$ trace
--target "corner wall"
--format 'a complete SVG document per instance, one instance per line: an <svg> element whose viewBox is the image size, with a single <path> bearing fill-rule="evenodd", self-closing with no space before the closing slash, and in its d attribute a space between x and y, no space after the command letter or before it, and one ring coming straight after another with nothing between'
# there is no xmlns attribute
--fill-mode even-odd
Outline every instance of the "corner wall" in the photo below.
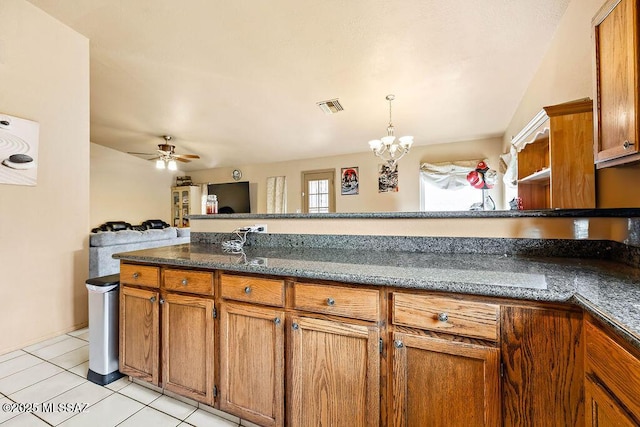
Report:
<svg viewBox="0 0 640 427"><path fill-rule="evenodd" d="M91 143L90 168L90 228L94 228L108 221L124 221L135 225L149 219L160 219L170 223L171 209L171 187L174 182L175 174L167 170L157 170L152 162L96 144Z"/></svg>
<svg viewBox="0 0 640 427"><path fill-rule="evenodd" d="M33 187L0 184L0 304L0 354L85 325L87 321L87 294L84 282L88 273L89 183L89 43L87 39L24 0L0 0L0 112L40 122L37 186Z"/></svg>
<svg viewBox="0 0 640 427"><path fill-rule="evenodd" d="M505 133L503 145L506 152L512 137L518 133L543 107L586 97L595 99L593 88L593 71L592 56L593 46L591 20L606 0L572 0L562 18L548 50L543 59L540 66L529 85ZM596 171L596 203L598 208L640 207L640 186L632 184L640 181L640 164L630 166L606 168Z"/></svg>

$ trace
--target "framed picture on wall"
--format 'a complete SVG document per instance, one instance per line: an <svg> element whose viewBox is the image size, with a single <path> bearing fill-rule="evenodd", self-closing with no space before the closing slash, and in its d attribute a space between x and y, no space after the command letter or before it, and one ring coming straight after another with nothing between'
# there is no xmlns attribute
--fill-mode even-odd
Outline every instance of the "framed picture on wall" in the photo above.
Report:
<svg viewBox="0 0 640 427"><path fill-rule="evenodd" d="M378 170L378 187L379 193L386 192L398 192L398 168L397 164L392 166L388 164L380 164Z"/></svg>
<svg viewBox="0 0 640 427"><path fill-rule="evenodd" d="M39 124L36 122L0 113L0 184L5 184L35 186L37 175L39 132Z"/></svg>
<svg viewBox="0 0 640 427"><path fill-rule="evenodd" d="M359 174L358 167L349 167L347 168L341 168L341 195L355 195L359 194Z"/></svg>

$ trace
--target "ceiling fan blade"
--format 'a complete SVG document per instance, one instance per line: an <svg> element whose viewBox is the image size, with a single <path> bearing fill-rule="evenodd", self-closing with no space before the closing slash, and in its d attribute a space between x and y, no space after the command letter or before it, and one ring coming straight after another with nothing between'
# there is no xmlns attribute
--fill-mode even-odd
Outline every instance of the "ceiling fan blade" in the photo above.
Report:
<svg viewBox="0 0 640 427"><path fill-rule="evenodd" d="M173 156L177 158L182 158L199 159L200 157L200 156L192 154L174 154Z"/></svg>
<svg viewBox="0 0 640 427"><path fill-rule="evenodd" d="M162 158L159 156L154 157L146 160L153 161L157 160Z"/></svg>
<svg viewBox="0 0 640 427"><path fill-rule="evenodd" d="M185 159L175 156L173 156L173 160L174 159L181 162L187 163L191 161L192 160Z"/></svg>
<svg viewBox="0 0 640 427"><path fill-rule="evenodd" d="M127 152L127 154L138 155L158 155L155 153L148 153L132 152Z"/></svg>

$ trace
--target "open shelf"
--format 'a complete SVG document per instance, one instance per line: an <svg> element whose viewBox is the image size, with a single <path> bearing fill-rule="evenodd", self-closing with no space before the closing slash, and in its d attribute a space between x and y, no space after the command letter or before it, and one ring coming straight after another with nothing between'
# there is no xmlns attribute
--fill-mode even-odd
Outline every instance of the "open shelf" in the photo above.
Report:
<svg viewBox="0 0 640 427"><path fill-rule="evenodd" d="M545 168L540 170L518 180L518 184L548 184L550 180L551 174L551 168Z"/></svg>

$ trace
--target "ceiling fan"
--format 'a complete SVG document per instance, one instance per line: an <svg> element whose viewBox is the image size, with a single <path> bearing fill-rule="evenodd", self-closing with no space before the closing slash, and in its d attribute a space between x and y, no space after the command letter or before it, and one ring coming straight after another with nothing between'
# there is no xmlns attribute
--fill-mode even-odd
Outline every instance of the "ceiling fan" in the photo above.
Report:
<svg viewBox="0 0 640 427"><path fill-rule="evenodd" d="M156 161L156 168L161 169L177 170L177 165L176 160L182 162L187 163L191 161L190 159L199 159L200 156L193 154L175 154L175 146L169 143L174 138L169 135L163 135L162 137L166 143L158 145L157 153L150 153L128 152L128 154L151 156L156 156L147 160Z"/></svg>

